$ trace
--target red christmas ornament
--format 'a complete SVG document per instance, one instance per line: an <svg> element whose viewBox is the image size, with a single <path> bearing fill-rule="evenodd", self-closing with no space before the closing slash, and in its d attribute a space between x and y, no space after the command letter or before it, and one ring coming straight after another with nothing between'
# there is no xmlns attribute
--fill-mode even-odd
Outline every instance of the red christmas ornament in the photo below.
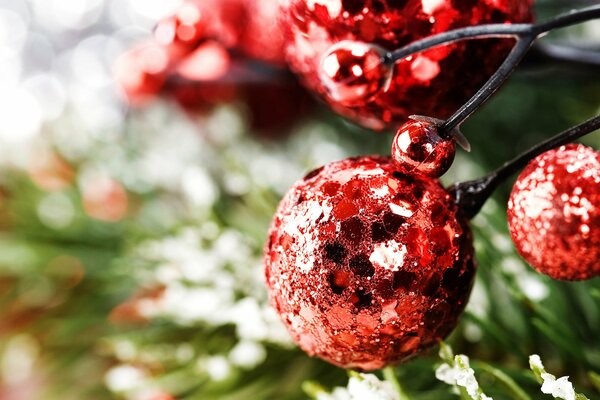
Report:
<svg viewBox="0 0 600 400"><path fill-rule="evenodd" d="M331 163L312 172L294 185L284 197L272 222L264 257L266 278L272 301L296 342L303 350L342 367L373 371L395 362L406 360L436 343L453 330L468 298L475 271L472 242L466 223L449 195L437 180L423 175L409 175L398 172L391 159L380 157L359 157Z"/></svg>
<svg viewBox="0 0 600 400"><path fill-rule="evenodd" d="M454 160L455 154L455 142L451 139L444 139L439 135L437 126L434 123L422 120L414 120L406 123L398 130L392 144L392 157L396 165L399 169L408 173L422 173L434 177L440 177L450 168Z"/></svg>
<svg viewBox="0 0 600 400"><path fill-rule="evenodd" d="M512 238L519 252L528 263L541 273L560 280L584 280L600 275L600 153L582 145L569 145L545 153L533 160L521 174L513 187L508 206L508 222Z"/></svg>
<svg viewBox="0 0 600 400"><path fill-rule="evenodd" d="M392 70L391 66L383 63L384 50L377 46L359 42L343 41L333 46L324 56L319 69L320 78L331 99L344 106L350 106L361 103L371 98L387 87L390 81Z"/></svg>
<svg viewBox="0 0 600 400"><path fill-rule="evenodd" d="M156 38L163 45L187 47L193 49L200 39L210 39L218 41L226 47L237 51L247 57L280 65L284 65L284 36L281 27L277 22L277 17L279 9L277 0L197 0L185 2L175 15L160 22L155 31Z"/></svg>
<svg viewBox="0 0 600 400"><path fill-rule="evenodd" d="M117 59L114 65L113 70L114 79L119 86L130 103L134 105L142 105L154 98L163 86L168 76L170 61L170 56L165 48L154 43L144 43L122 55Z"/></svg>
<svg viewBox="0 0 600 400"><path fill-rule="evenodd" d="M307 87L321 96L339 113L364 126L379 130L398 125L412 114L429 115L439 118L446 118L472 96L497 68L507 54L512 44L512 40L474 40L439 47L414 55L395 64L390 86L375 95L369 91L362 100L354 99L350 105L340 102L322 78L321 60L339 41L348 40L375 44L387 50L393 50L422 38L465 26L489 23L508 23L527 22L531 20L532 0L487 0L475 1L453 0L405 0L401 1L383 0L346 1L338 0L285 0L282 6L282 18L287 30L286 49L288 61L292 69L300 76Z"/></svg>

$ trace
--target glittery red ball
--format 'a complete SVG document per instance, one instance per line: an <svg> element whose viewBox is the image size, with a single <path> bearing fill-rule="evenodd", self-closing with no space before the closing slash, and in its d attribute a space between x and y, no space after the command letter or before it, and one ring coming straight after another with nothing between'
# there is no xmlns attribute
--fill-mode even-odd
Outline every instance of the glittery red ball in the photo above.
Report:
<svg viewBox="0 0 600 400"><path fill-rule="evenodd" d="M368 370L380 369L388 364L406 360L438 342L453 330L468 298L475 270L471 237L465 221L460 217L451 197L437 180L423 175L408 175L397 172L391 159L380 157L359 157L331 163L310 173L291 188L282 201L272 223L264 257L266 278L272 301L296 342L305 351L341 367Z"/></svg>
<svg viewBox="0 0 600 400"><path fill-rule="evenodd" d="M512 238L519 252L527 262L540 272L555 279L568 280L584 280L600 275L600 153L582 145L569 145L543 154L531 162L519 177L513 188L508 207L508 221Z"/></svg>
<svg viewBox="0 0 600 400"><path fill-rule="evenodd" d="M331 48L323 57L319 71L320 78L331 99L343 105L351 106L355 104L359 104L371 98L387 87L390 81L392 70L391 66L383 63L384 50L377 46L360 42L348 41L342 41Z"/></svg>
<svg viewBox="0 0 600 400"><path fill-rule="evenodd" d="M306 86L324 98L336 111L362 125L378 130L401 124L411 114L427 115L439 118L446 118L463 104L492 74L507 54L513 42L509 40L475 40L438 47L412 56L396 64L389 88L375 96L364 100L361 104L343 105L330 96L319 78L319 70L322 57L332 46L344 39L375 44L391 51L421 38L466 26L488 23L513 23L531 21L532 0L484 0L476 1L454 0L285 0L282 6L282 19L287 31L286 46L287 59L292 69L300 75Z"/></svg>
<svg viewBox="0 0 600 400"><path fill-rule="evenodd" d="M454 160L455 154L455 142L451 139L444 139L439 135L437 127L432 123L424 121L409 121L402 126L397 132L392 145L392 157L397 167L401 170L409 173L414 172L419 172L434 177L440 177L450 168Z"/></svg>

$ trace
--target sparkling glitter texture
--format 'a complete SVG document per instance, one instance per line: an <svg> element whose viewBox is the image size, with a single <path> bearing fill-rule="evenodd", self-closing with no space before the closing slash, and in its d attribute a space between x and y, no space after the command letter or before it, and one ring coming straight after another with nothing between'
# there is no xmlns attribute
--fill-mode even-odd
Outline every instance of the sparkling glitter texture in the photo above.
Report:
<svg viewBox="0 0 600 400"><path fill-rule="evenodd" d="M475 272L471 236L450 196L435 179L422 175L407 175L397 172L391 159L380 157L360 157L331 163L310 173L291 188L282 201L272 223L264 257L266 278L272 301L295 340L303 350L342 367L373 371L388 364L406 360L432 345L452 331L467 300Z"/></svg>
<svg viewBox="0 0 600 400"><path fill-rule="evenodd" d="M512 238L519 252L527 262L540 272L555 279L568 280L582 280L591 278L600 274L600 153L582 145L569 145L543 154L531 162L519 177L513 188L508 207L508 221Z"/></svg>
<svg viewBox="0 0 600 400"><path fill-rule="evenodd" d="M360 104L368 100L387 87L391 78L392 68L382 62L385 51L380 47L364 43L351 41L342 41L331 48L323 57L319 71L319 76L330 98L343 105L351 106L355 104Z"/></svg>
<svg viewBox="0 0 600 400"><path fill-rule="evenodd" d="M422 121L409 121L400 128L394 138L392 146L392 157L397 167L402 171L409 173L414 173L419 172L434 177L440 177L450 168L454 160L455 154L455 145L453 139L444 139L439 135L437 127L433 123Z"/></svg>
<svg viewBox="0 0 600 400"><path fill-rule="evenodd" d="M451 0L360 0L353 1L333 0L283 0L282 19L287 32L286 47L287 59L291 67L302 79L305 85L325 99L335 111L366 127L378 130L400 125L411 114L426 115L439 118L446 118L470 97L498 67L512 44L512 40L477 40L439 47L412 56L396 64L389 88L357 104L345 105L329 94L319 77L319 70L322 57L330 50L331 46L343 40L350 40L376 44L388 50L393 50L419 39L453 29L473 25L488 23L511 23L531 21L532 0L483 0L479 1Z"/></svg>

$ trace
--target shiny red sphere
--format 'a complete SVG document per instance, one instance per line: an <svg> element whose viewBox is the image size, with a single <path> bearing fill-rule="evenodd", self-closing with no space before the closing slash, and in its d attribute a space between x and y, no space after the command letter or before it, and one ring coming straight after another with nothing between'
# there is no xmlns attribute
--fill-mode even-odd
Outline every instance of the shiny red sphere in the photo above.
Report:
<svg viewBox="0 0 600 400"><path fill-rule="evenodd" d="M422 173L434 177L440 177L450 168L454 160L455 154L455 142L451 139L445 139L440 136L436 125L430 122L413 120L406 123L398 130L394 138L392 146L392 158L399 169L408 173Z"/></svg>
<svg viewBox="0 0 600 400"><path fill-rule="evenodd" d="M391 79L392 67L383 62L384 50L379 47L365 43L350 41L342 41L333 46L324 56L320 65L319 74L321 81L327 92L328 97L340 104L346 106L351 106L355 104L360 104L370 99L381 91L386 89Z"/></svg>
<svg viewBox="0 0 600 400"><path fill-rule="evenodd" d="M437 180L423 175L411 175L398 172L391 159L380 157L358 157L332 163L311 172L291 188L281 202L272 222L264 256L266 280L272 302L296 342L303 350L338 366L363 370L375 370L392 363L406 360L435 344L453 330L468 298L475 272L472 241L466 222L461 216L451 197Z"/></svg>
<svg viewBox="0 0 600 400"><path fill-rule="evenodd" d="M600 153L582 145L569 145L545 153L533 160L520 175L512 190L508 206L508 221L512 239L523 258L538 271L555 279L566 280L584 280L600 275Z"/></svg>
<svg viewBox="0 0 600 400"><path fill-rule="evenodd" d="M374 44L388 50L393 50L425 37L461 27L489 23L514 23L532 21L532 0L484 0L476 1L454 0L361 0L353 1L331 0L287 0L282 2L282 18L286 31L286 52L289 65L300 76L307 87L325 99L335 111L366 127L379 130L400 125L411 114L427 115L438 118L446 118L472 96L497 68L508 53L513 40L474 40L438 47L412 56L395 64L389 88L361 102L347 105L327 96L328 91L319 76L322 57L339 41L348 40Z"/></svg>

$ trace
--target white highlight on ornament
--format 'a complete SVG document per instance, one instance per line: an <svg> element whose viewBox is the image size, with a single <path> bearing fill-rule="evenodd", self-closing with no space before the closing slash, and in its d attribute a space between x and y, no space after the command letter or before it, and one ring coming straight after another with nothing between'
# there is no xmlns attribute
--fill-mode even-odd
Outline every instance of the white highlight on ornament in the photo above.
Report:
<svg viewBox="0 0 600 400"><path fill-rule="evenodd" d="M398 271L404 264L404 259L407 252L407 249L405 245L400 246L400 245L397 241L391 240L388 242L377 244L370 256L369 260L375 265L391 271Z"/></svg>
<svg viewBox="0 0 600 400"><path fill-rule="evenodd" d="M403 217L407 218L411 217L414 213L407 207L409 206L402 206L397 204L391 203L389 204L390 208L392 212Z"/></svg>
<svg viewBox="0 0 600 400"><path fill-rule="evenodd" d="M430 15L436 12L444 6L446 2L446 0L422 0L422 8L424 13Z"/></svg>

